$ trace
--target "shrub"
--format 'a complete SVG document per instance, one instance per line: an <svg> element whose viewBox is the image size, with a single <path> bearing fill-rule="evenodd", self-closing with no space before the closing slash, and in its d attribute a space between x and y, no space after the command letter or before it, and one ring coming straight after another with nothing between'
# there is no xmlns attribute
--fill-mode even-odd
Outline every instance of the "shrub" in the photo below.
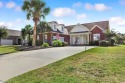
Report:
<svg viewBox="0 0 125 83"><path fill-rule="evenodd" d="M68 46L68 43L66 42L62 42L62 46Z"/></svg>
<svg viewBox="0 0 125 83"><path fill-rule="evenodd" d="M62 46L62 42L59 40L57 40L59 48L60 47Z"/></svg>
<svg viewBox="0 0 125 83"><path fill-rule="evenodd" d="M49 44L48 43L44 43L43 42L42 47L49 47Z"/></svg>
<svg viewBox="0 0 125 83"><path fill-rule="evenodd" d="M104 40L100 41L100 46L105 46L105 47L109 46L109 42Z"/></svg>
<svg viewBox="0 0 125 83"><path fill-rule="evenodd" d="M114 46L115 42L115 40L113 39L110 40L110 45L113 46Z"/></svg>
<svg viewBox="0 0 125 83"><path fill-rule="evenodd" d="M53 46L56 47L61 47L62 46L62 42L59 40L54 40L53 42Z"/></svg>
<svg viewBox="0 0 125 83"><path fill-rule="evenodd" d="M99 46L99 41L91 41L90 40L89 45L93 45L96 46L94 45Z"/></svg>

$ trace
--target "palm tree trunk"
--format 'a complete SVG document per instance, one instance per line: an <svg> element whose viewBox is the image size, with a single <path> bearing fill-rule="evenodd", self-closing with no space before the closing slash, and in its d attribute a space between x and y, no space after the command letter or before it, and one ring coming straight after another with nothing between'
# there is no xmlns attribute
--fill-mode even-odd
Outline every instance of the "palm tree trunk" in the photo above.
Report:
<svg viewBox="0 0 125 83"><path fill-rule="evenodd" d="M29 35L29 47L30 45L30 33Z"/></svg>
<svg viewBox="0 0 125 83"><path fill-rule="evenodd" d="M44 31L42 35L43 37L43 44L45 42L44 39Z"/></svg>
<svg viewBox="0 0 125 83"><path fill-rule="evenodd" d="M1 45L1 36L0 38L0 47Z"/></svg>
<svg viewBox="0 0 125 83"><path fill-rule="evenodd" d="M36 46L36 31L37 23L38 22L34 21L35 22L33 35L33 46Z"/></svg>

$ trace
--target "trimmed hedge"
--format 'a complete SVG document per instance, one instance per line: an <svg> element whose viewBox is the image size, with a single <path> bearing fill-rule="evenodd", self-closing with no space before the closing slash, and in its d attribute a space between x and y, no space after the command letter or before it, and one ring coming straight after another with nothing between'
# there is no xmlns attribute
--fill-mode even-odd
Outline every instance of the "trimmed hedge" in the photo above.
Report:
<svg viewBox="0 0 125 83"><path fill-rule="evenodd" d="M49 47L49 44L48 43L44 43L43 42L42 47Z"/></svg>
<svg viewBox="0 0 125 83"><path fill-rule="evenodd" d="M100 40L100 46L104 46L105 47L109 46L109 41L102 40L101 42Z"/></svg>
<svg viewBox="0 0 125 83"><path fill-rule="evenodd" d="M62 42L62 46L68 46L68 43L66 42Z"/></svg>
<svg viewBox="0 0 125 83"><path fill-rule="evenodd" d="M96 46L94 45L99 46L99 41L91 41L90 40L89 45Z"/></svg>

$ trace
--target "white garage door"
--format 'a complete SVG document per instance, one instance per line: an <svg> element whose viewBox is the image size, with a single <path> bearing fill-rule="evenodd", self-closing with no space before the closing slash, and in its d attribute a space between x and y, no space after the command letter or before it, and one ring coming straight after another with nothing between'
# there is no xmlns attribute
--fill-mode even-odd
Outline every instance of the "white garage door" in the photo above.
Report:
<svg viewBox="0 0 125 83"><path fill-rule="evenodd" d="M13 45L13 40L3 39L1 41L1 45Z"/></svg>

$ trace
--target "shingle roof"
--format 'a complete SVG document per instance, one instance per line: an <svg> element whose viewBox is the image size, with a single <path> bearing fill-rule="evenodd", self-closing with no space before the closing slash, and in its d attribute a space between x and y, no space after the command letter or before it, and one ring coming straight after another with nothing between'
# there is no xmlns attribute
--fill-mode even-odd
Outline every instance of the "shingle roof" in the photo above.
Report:
<svg viewBox="0 0 125 83"><path fill-rule="evenodd" d="M21 31L14 30L8 29L7 28L8 36L21 36Z"/></svg>
<svg viewBox="0 0 125 83"><path fill-rule="evenodd" d="M97 22L87 23L81 24L86 27L90 30L96 25L97 25L103 29L105 29L103 30L109 29L109 21L99 21L101 22ZM70 26L65 26L66 29L67 27L69 33L76 25L72 25Z"/></svg>

